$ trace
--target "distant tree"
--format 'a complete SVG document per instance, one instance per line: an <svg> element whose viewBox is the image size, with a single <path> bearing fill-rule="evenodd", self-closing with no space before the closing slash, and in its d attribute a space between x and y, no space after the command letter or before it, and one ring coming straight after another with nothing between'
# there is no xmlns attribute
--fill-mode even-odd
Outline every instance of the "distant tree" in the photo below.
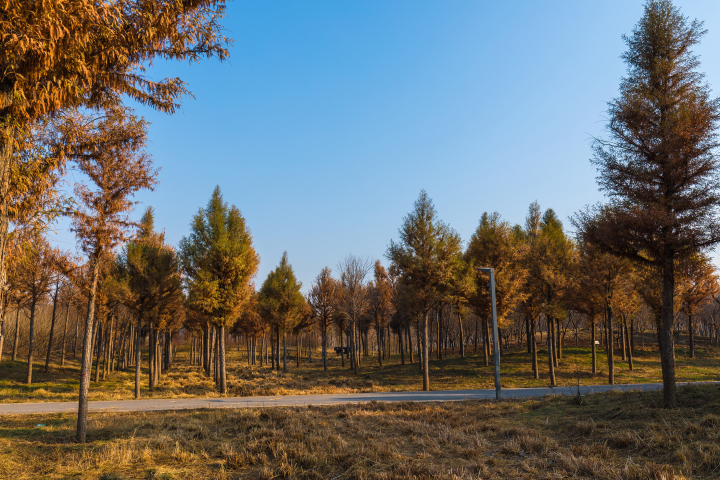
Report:
<svg viewBox="0 0 720 480"><path fill-rule="evenodd" d="M496 304L499 327L509 326L509 315L513 310L526 296L523 286L527 271L523 264L525 244L516 240L510 224L502 220L497 212L490 214L484 212L478 226L471 238L464 254L465 261L475 270L474 277L476 284L469 301L476 314L482 319L485 341L486 363L489 352L489 332L487 319L490 313L490 292L484 287L489 281L488 274L477 271L476 267L489 267L495 269Z"/></svg>
<svg viewBox="0 0 720 480"><path fill-rule="evenodd" d="M323 368L327 371L327 331L331 323L336 310L339 287L337 280L332 278L330 268L325 267L316 278L311 287L308 297L309 304L313 310L322 338L322 350Z"/></svg>
<svg viewBox="0 0 720 480"><path fill-rule="evenodd" d="M348 345L350 356L351 368L355 374L359 374L359 338L360 322L367 311L369 300L365 279L372 267L370 260L352 255L348 255L338 266L340 273L340 286L338 298L338 309L340 314L347 318L348 338Z"/></svg>
<svg viewBox="0 0 720 480"><path fill-rule="evenodd" d="M0 10L0 30L3 34L3 46L0 50L0 186L0 296L3 292L6 247L11 217L16 214L11 208L18 197L23 195L33 203L32 195L25 195L29 189L37 189L55 169L62 157L58 154L49 164L33 163L26 167L17 163L13 151L39 122L64 110L76 107L99 109L118 106L125 97L170 114L177 108L179 98L188 93L184 82L178 78L152 81L143 73L155 58L196 61L203 57L216 56L222 60L228 56L227 43L219 22L225 9L224 0L199 0L178 2L171 0L122 0L110 2L45 2L40 4L27 0L6 0Z"/></svg>
<svg viewBox="0 0 720 480"><path fill-rule="evenodd" d="M88 308L86 317L80 380L77 440L83 444L86 438L88 397L96 300L101 258L109 253L121 242L128 238L128 231L133 225L128 216L135 203L131 198L139 190L152 188L156 182L157 171L152 168L151 160L144 152L146 137L146 123L126 110L114 109L93 123L94 128L84 130L83 143L86 147L73 153L78 169L92 181L93 187L81 184L76 185L75 193L81 207L72 213L72 228L84 253L89 257ZM104 147L97 150L96 145L101 143Z"/></svg>
<svg viewBox="0 0 720 480"><path fill-rule="evenodd" d="M700 63L691 50L705 34L701 22L688 20L670 0L647 0L642 17L630 36L623 36L628 48L623 55L628 71L620 86L620 96L609 103L609 139L595 141L593 162L599 169L599 185L612 200L607 207L586 210L575 217L575 223L582 238L612 252L654 267L662 280L662 322L660 330L660 348L664 390L664 407L671 408L677 406L673 341L675 276L676 260L706 249L720 242L720 183L717 178L720 167L715 151L718 146L716 130L720 116L720 101L710 98L710 89L697 69Z"/></svg>
<svg viewBox="0 0 720 480"><path fill-rule="evenodd" d="M547 209L539 223L539 232L534 229L533 218L529 218L527 235L531 242L527 251L526 262L528 273L526 280L527 298L525 302L525 310L535 322L541 313L547 320L548 361L551 386L555 386L555 367L557 363L556 338L557 320L564 312L566 293L571 284L571 274L574 257L574 247L572 242L565 234L561 223L552 209ZM537 377L536 353L533 353L533 363ZM532 335L535 329L533 324Z"/></svg>
<svg viewBox="0 0 720 480"><path fill-rule="evenodd" d="M613 308L617 303L623 292L622 283L631 272L632 266L628 259L601 251L595 245L580 241L580 272L582 280L578 287L592 293L602 306L605 317L605 324L608 331L607 359L608 363L608 385L614 385L614 352L613 329L614 325L617 321ZM593 354L595 348L593 343Z"/></svg>
<svg viewBox="0 0 720 480"><path fill-rule="evenodd" d="M42 301L50 291L51 283L55 273L53 266L53 252L47 240L37 231L32 231L23 241L20 248L17 269L18 273L15 281L18 287L26 293L26 306L30 312L28 357L27 358L27 371L26 384L32 384L32 376L35 345L35 326L38 303Z"/></svg>
<svg viewBox="0 0 720 480"><path fill-rule="evenodd" d="M680 263L679 268L682 272L682 276L686 279L686 287L680 295L681 306L681 310L688 318L689 352L690 358L694 358L695 354L694 331L694 325L693 321L701 307L712 301L715 296L720 290L718 283L718 277L714 266L708 257L702 254L697 254L684 259Z"/></svg>
<svg viewBox="0 0 720 480"><path fill-rule="evenodd" d="M378 259L374 265L374 277L368 288L369 292L369 306L368 310L374 322L374 326L378 345L378 358L379 366L382 367L382 354L383 350L381 346L384 338L384 333L391 314L392 305L393 283L388 273Z"/></svg>
<svg viewBox="0 0 720 480"><path fill-rule="evenodd" d="M180 265L178 256L173 248L165 244L164 234L155 232L154 225L154 210L149 206L141 219L137 233L124 247L117 261L117 274L123 284L121 302L132 311L136 318L135 359L135 399L140 397L141 353L142 321L147 320L150 325L160 309L180 295L181 284ZM150 371L150 389L154 386L154 353L155 338L151 340ZM152 336L154 337L155 329L151 328Z"/></svg>
<svg viewBox="0 0 720 480"><path fill-rule="evenodd" d="M393 263L407 284L411 286L417 297L420 312L422 316L422 349L423 391L429 391L430 385L429 375L428 334L428 312L439 304L451 281L453 268L461 242L459 235L447 225L440 221L434 206L424 189L416 201L412 212L405 217L399 231L400 239L398 243L391 241L386 254L387 258Z"/></svg>
<svg viewBox="0 0 720 480"><path fill-rule="evenodd" d="M260 260L253 246L251 232L237 207L228 205L223 200L219 186L216 186L207 207L198 211L191 223L191 234L180 241L181 258L188 284L188 304L210 318L217 328L219 377L218 382L221 394L227 393L225 350L225 329L233 324L243 306L249 299L254 290L252 281L256 274Z"/></svg>
<svg viewBox="0 0 720 480"><path fill-rule="evenodd" d="M300 291L302 284L296 278L287 256L287 252L284 252L279 265L269 273L259 292L260 305L265 317L271 319L276 329L276 346L275 351L279 358L279 343L281 334L283 341L283 371L287 373L287 346L286 333L295 327L301 319L302 309L305 300Z"/></svg>

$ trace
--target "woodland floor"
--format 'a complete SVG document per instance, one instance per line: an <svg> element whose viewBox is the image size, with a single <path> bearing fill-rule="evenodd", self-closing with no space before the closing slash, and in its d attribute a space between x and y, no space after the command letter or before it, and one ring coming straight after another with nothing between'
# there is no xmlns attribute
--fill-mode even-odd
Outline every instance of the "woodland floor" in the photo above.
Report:
<svg viewBox="0 0 720 480"><path fill-rule="evenodd" d="M418 363L401 365L399 355L394 355L379 368L376 357L363 357L359 376L353 376L334 354L329 355L329 369L325 373L317 351L312 360L302 359L298 369L294 354L289 356L287 373L272 371L267 367L248 366L245 352L232 345L228 352L228 396L244 396L402 391L422 390L422 382ZM45 375L42 364L34 366L32 386L25 384L27 365L24 361L3 360L0 364L0 402L76 401L79 382L79 362L71 359L64 368L51 363L49 372ZM471 353L463 359L456 353L446 359L438 360L432 355L430 366L431 389L436 390L494 388L493 366L485 366L483 355ZM178 352L171 370L163 375L158 387L152 391L147 390L147 369L143 368L141 397L146 398L219 397L212 380L205 377L200 367L188 365L189 352L181 348ZM608 368L604 349L598 347L596 375L591 374L591 349L587 346L574 347L572 342L567 342L555 377L559 386L606 384ZM720 380L720 349L710 345L706 339L699 339L695 358L690 360L687 347L682 344L676 347L676 373L678 382ZM536 387L548 385L547 349L540 349L538 356L540 378L534 380L531 369L531 356L522 348L505 349L501 362L502 386L507 387ZM637 347L633 371L629 371L627 362L615 350L615 384L662 382L657 347ZM91 383L90 400L117 400L134 398L134 370L112 372L106 380Z"/></svg>
<svg viewBox="0 0 720 480"><path fill-rule="evenodd" d="M0 416L0 478L25 479L234 479L238 478L359 479L466 479L489 478L537 479L707 479L720 477L720 386L690 386L678 390L680 408L673 410L660 409L662 392L602 393L581 398L561 397L496 403L476 401L437 403L381 403L318 407L295 407L131 413L90 413L87 444L74 444L75 416L68 414Z"/></svg>

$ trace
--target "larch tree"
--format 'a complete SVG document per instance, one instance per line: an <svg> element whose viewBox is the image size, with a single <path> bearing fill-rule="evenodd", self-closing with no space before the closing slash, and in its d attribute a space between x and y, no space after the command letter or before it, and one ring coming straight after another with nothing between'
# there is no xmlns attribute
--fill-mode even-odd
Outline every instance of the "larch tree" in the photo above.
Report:
<svg viewBox="0 0 720 480"><path fill-rule="evenodd" d="M13 203L18 195L41 184L63 160L63 155L56 155L48 165L26 169L18 168L14 154L22 140L37 123L72 108L104 109L119 106L125 97L167 113L175 112L181 97L189 93L184 82L177 77L152 81L144 73L155 58L195 62L208 57L227 58L229 40L223 35L220 21L224 15L225 0L196 0L190 1L158 0L119 0L111 2L37 2L29 0L4 0L0 9L0 36L3 46L0 55L0 296L3 291L5 256Z"/></svg>
<svg viewBox="0 0 720 480"><path fill-rule="evenodd" d="M340 288L338 298L339 313L348 319L348 340L351 368L356 375L359 373L360 356L359 351L359 335L360 323L367 311L369 299L365 278L373 266L370 260L353 255L348 255L338 266L340 273Z"/></svg>
<svg viewBox="0 0 720 480"><path fill-rule="evenodd" d="M218 347L218 386L222 394L227 393L227 379L225 355L225 340L226 328L231 327L254 290L252 281L256 274L260 260L253 246L251 233L239 209L224 202L219 186L216 186L206 208L200 209L191 222L191 233L180 241L180 247L183 269L186 275L188 296L188 304L209 318L217 329Z"/></svg>
<svg viewBox="0 0 720 480"><path fill-rule="evenodd" d="M665 408L677 407L673 339L676 260L705 250L720 242L720 182L718 178L719 165L716 153L718 143L716 131L720 114L720 102L710 97L710 88L698 68L700 63L692 51L706 32L701 21L689 21L670 0L647 0L642 17L630 36L623 36L628 48L622 57L627 66L627 75L620 83L620 95L608 104L608 138L595 141L593 162L599 170L598 183L611 200L607 207L586 210L575 217L575 223L583 238L607 250L653 267L661 279L662 315L660 348Z"/></svg>
<svg viewBox="0 0 720 480"><path fill-rule="evenodd" d="M55 272L53 268L53 252L48 242L40 232L33 230L22 242L17 265L18 273L15 281L18 287L26 293L26 307L30 310L29 331L29 343L27 361L27 370L26 383L31 385L35 347L35 328L38 304L47 296L51 289L51 285Z"/></svg>
<svg viewBox="0 0 720 480"><path fill-rule="evenodd" d="M488 274L476 271L477 266L495 268L496 307L499 327L508 326L508 316L518 304L525 299L524 283L527 272L522 262L527 246L517 241L509 223L501 220L500 215L496 212L489 214L485 212L481 217L478 227L471 237L464 255L465 260L474 271L475 287L468 299L476 314L482 319L485 342L485 357L486 365L490 351L488 318L490 317L490 298L489 291L483 287L489 283Z"/></svg>
<svg viewBox="0 0 720 480"><path fill-rule="evenodd" d="M374 275L369 287L369 301L368 310L374 322L378 347L378 362L380 367L382 367L382 354L383 350L382 345L385 338L384 333L392 312L393 281L384 266L377 260L374 265L373 271Z"/></svg>
<svg viewBox="0 0 720 480"><path fill-rule="evenodd" d="M524 305L526 310L536 321L540 314L544 315L547 321L548 360L550 381L551 386L555 386L555 369L557 365L556 334L557 325L556 320L564 313L565 295L571 284L571 276L572 266L575 260L573 243L564 233L562 224L556 216L552 209L548 209L543 215L539 224L539 231L535 232L528 230L528 237L534 237L527 251L526 260L528 274L526 278L527 298ZM536 353L534 353L534 366L536 361ZM531 333L534 335L534 325Z"/></svg>
<svg viewBox="0 0 720 480"><path fill-rule="evenodd" d="M718 283L718 278L715 267L707 256L699 253L686 258L680 262L679 268L682 272L682 276L686 279L686 287L680 295L681 306L681 310L688 318L689 357L694 359L695 353L694 318L697 314L703 305L713 301L713 299L720 289Z"/></svg>
<svg viewBox="0 0 720 480"><path fill-rule="evenodd" d="M146 139L146 122L134 116L124 109L113 109L95 122L93 129L84 129L83 148L73 152L73 158L81 172L88 177L92 185L77 184L74 190L80 207L72 212L72 231L76 234L80 247L87 256L89 265L88 304L83 343L80 379L77 441L85 443L87 427L87 415L93 335L97 289L101 258L109 253L121 242L128 238L130 229L135 225L128 217L136 202L131 199L138 190L152 189L156 181L157 171L153 169L151 161L144 151Z"/></svg>
<svg viewBox="0 0 720 480"><path fill-rule="evenodd" d="M429 368L428 312L439 304L452 279L453 265L462 244L458 234L439 219L435 207L427 194L423 189L414 205L414 209L403 219L403 223L399 231L400 238L398 244L391 240L386 255L406 282L410 285L417 296L419 309L421 314L423 387L424 392L430 390Z"/></svg>
<svg viewBox="0 0 720 480"><path fill-rule="evenodd" d="M317 324L321 333L323 368L327 371L327 332L335 313L339 288L337 280L332 277L330 267L324 267L313 283L308 296L308 301L316 318Z"/></svg>
<svg viewBox="0 0 720 480"><path fill-rule="evenodd" d="M283 346L283 371L287 373L287 344L286 335L288 331L293 329L299 322L303 313L304 298L300 291L302 283L298 282L291 265L288 260L287 252L284 253L278 266L268 274L259 292L260 309L266 319L270 319L276 329L274 350L277 357L276 369L279 368L280 336L282 336Z"/></svg>
<svg viewBox="0 0 720 480"><path fill-rule="evenodd" d="M135 398L140 398L141 352L140 347L143 321L153 322L158 315L158 311L164 304L168 303L180 292L181 286L180 265L178 255L172 247L165 244L164 235L154 231L154 210L148 206L140 222L136 236L125 245L117 260L117 274L123 281L122 302L134 313L136 321L135 356ZM151 374L150 388L154 387L154 379ZM152 354L150 360L151 366L154 359Z"/></svg>

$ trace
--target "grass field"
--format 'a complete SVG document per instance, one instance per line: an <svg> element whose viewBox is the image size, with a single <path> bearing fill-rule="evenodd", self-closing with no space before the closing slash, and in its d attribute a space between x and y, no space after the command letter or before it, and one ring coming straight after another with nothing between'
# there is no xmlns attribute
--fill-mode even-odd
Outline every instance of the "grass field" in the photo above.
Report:
<svg viewBox="0 0 720 480"><path fill-rule="evenodd" d="M359 479L452 479L503 478L534 479L707 479L720 477L720 386L679 388L680 408L670 411L661 409L661 392L597 394L580 399L561 397L525 401L370 404L347 406L184 411L139 413L90 413L88 444L74 444L75 416L63 414L0 417L0 478L25 479L234 479L238 478Z"/></svg>
<svg viewBox="0 0 720 480"><path fill-rule="evenodd" d="M356 377L340 365L340 359L330 356L330 369L325 373L317 356L311 361L302 358L300 368L295 368L295 357L290 359L287 374L272 371L266 367L251 367L247 365L245 356L234 347L228 351L228 380L230 396L278 395L422 390L422 383L418 363L401 365L399 355L385 360L383 368L379 368L375 357L362 358L361 374ZM0 363L0 402L55 401L76 401L79 382L79 368L77 362L69 362L67 367L52 366L48 374L42 373L42 368L36 368L33 377L36 383L25 385L26 362L5 360ZM441 361L431 360L431 389L436 390L494 388L493 366L485 366L483 356L471 354L463 358L455 355ZM187 365L188 353L180 349L172 369L163 376L158 388L147 391L147 371L143 369L142 398L169 398L218 396L212 380L204 377L199 367ZM598 349L597 374L591 375L591 357L589 347L569 347L564 349L556 375L557 385L586 385L607 383L607 362L604 350ZM514 348L505 351L501 363L502 386L507 387L531 387L548 385L547 349L540 349L538 361L541 379L534 379L530 367L530 356L522 349ZM690 359L686 348L681 346L676 349L677 381L720 380L720 349L705 344L696 349L696 358ZM616 352L615 384L661 382L659 355L656 349L649 348L637 350L633 371L629 371L627 362L622 362ZM133 399L135 370L111 373L107 380L91 384L90 400Z"/></svg>

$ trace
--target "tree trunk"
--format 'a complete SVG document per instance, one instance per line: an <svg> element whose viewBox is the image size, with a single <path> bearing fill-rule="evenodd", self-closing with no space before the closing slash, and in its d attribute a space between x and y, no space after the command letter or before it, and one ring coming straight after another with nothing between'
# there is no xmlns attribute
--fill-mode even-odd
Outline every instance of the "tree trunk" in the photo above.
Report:
<svg viewBox="0 0 720 480"><path fill-rule="evenodd" d="M675 282L674 265L674 260L672 256L668 256L665 260L664 268L662 272L663 278L662 303L662 322L660 336L659 334L662 372L663 378L663 402L665 408L677 408L676 394L675 371L674 349L672 333L674 321L674 311L673 307Z"/></svg>
<svg viewBox="0 0 720 480"><path fill-rule="evenodd" d="M489 365L489 345L487 333L487 321L484 315L481 321L482 325L483 341L483 351L484 365L487 366Z"/></svg>
<svg viewBox="0 0 720 480"><path fill-rule="evenodd" d="M66 351L67 329L68 329L69 317L70 302L67 303L66 309L66 313L64 323L64 328L62 344L61 355L61 367L65 367ZM0 355L1 353L1 347L0 349Z"/></svg>
<svg viewBox="0 0 720 480"><path fill-rule="evenodd" d="M410 326L410 322L409 319L406 323L406 342L409 359L409 363L412 364L413 362L413 356L412 339Z"/></svg>
<svg viewBox="0 0 720 480"><path fill-rule="evenodd" d="M0 308L3 308L6 282L6 254L9 231L9 223L10 177L13 154L14 134L12 121L4 121L0 137ZM0 83L0 111L12 105L15 96L14 81L9 79L7 75ZM4 312L1 312L0 318L4 318Z"/></svg>
<svg viewBox="0 0 720 480"><path fill-rule="evenodd" d="M546 315L546 321L548 329L547 336L548 355L549 363L549 372L550 386L552 387L556 386L555 373L555 336L553 331L554 327L554 320Z"/></svg>
<svg viewBox="0 0 720 480"><path fill-rule="evenodd" d="M559 361L562 357L562 343L561 326L561 322L559 318L555 319L556 339L556 345L555 366L558 367L559 365Z"/></svg>
<svg viewBox="0 0 720 480"><path fill-rule="evenodd" d="M532 368L535 379L539 379L538 363L537 358L537 346L535 330L536 330L536 324L537 320L533 317L530 321L531 327L530 329L531 341Z"/></svg>
<svg viewBox="0 0 720 480"><path fill-rule="evenodd" d="M606 304L606 313L607 335L608 342L607 343L607 354L609 371L608 376L608 385L614 385L614 349L613 326L613 319L612 308L609 300Z"/></svg>
<svg viewBox="0 0 720 480"><path fill-rule="evenodd" d="M458 316L459 327L460 337L460 348L461 358L465 358L465 342L463 326L463 321L462 317L459 313Z"/></svg>
<svg viewBox="0 0 720 480"><path fill-rule="evenodd" d="M690 353L689 351L690 358L694 358L695 356L694 343L694 334L693 315L691 314L692 315L688 315L688 327L689 343L689 347Z"/></svg>
<svg viewBox="0 0 720 480"><path fill-rule="evenodd" d="M401 365L405 365L405 355L403 341L402 331L403 329L401 324L398 329L398 341L401 359Z"/></svg>
<svg viewBox="0 0 720 480"><path fill-rule="evenodd" d="M91 281L89 299L83 343L82 354L80 378L78 418L76 437L78 442L84 443L86 440L88 405L88 400L90 377L89 378L92 358L92 342L95 304L99 266L99 254L96 252L93 256Z"/></svg>
<svg viewBox="0 0 720 480"><path fill-rule="evenodd" d="M323 323L322 332L322 351L323 367L324 371L327 371L327 325Z"/></svg>
<svg viewBox="0 0 720 480"><path fill-rule="evenodd" d="M378 319L376 319L376 324L377 340L378 346L377 350L378 358L379 368L382 368L382 356L381 339L381 335L380 333L382 330Z"/></svg>
<svg viewBox="0 0 720 480"><path fill-rule="evenodd" d="M286 331L283 329L282 335L283 339L283 372L286 373L287 371L287 346Z"/></svg>
<svg viewBox="0 0 720 480"><path fill-rule="evenodd" d="M429 368L429 358L428 345L429 341L428 334L428 318L427 311L423 312L423 317L422 350L422 356L423 378L423 391L430 391Z"/></svg>
<svg viewBox="0 0 720 480"><path fill-rule="evenodd" d="M526 335L527 337L527 352L528 354L532 353L531 338L531 329L530 325L531 319L527 316L525 316Z"/></svg>
<svg viewBox="0 0 720 480"><path fill-rule="evenodd" d="M155 341L155 332L153 319L150 313L149 322L149 338L148 342L149 350L149 359L148 363L149 369L149 390L153 390L156 385L156 378L155 374L156 370L155 353L156 344Z"/></svg>
<svg viewBox="0 0 720 480"><path fill-rule="evenodd" d="M596 374L597 370L597 366L596 359L597 355L596 348L596 326L595 322L593 318L591 318L591 336L592 358L592 375Z"/></svg>
<svg viewBox="0 0 720 480"><path fill-rule="evenodd" d="M443 307L444 306L440 305L437 310L437 321L438 325L437 342L438 353L437 356L438 360L443 360Z"/></svg>
<svg viewBox="0 0 720 480"><path fill-rule="evenodd" d="M12 361L16 361L17 357L19 338L19 319L20 307L18 306L16 313L15 326L14 341L13 346Z"/></svg>
<svg viewBox="0 0 720 480"><path fill-rule="evenodd" d="M95 344L96 346L96 352L95 375L95 383L99 382L99 377L100 355L101 355L103 342L102 341L103 325L99 322L97 322L97 331Z"/></svg>
<svg viewBox="0 0 720 480"><path fill-rule="evenodd" d="M34 328L36 308L37 299L35 295L33 295L30 312L29 335L29 345L27 365L27 374L26 383L31 385L32 381L33 356L35 335Z"/></svg>
<svg viewBox="0 0 720 480"><path fill-rule="evenodd" d="M219 356L218 360L219 366L220 386L219 384L221 394L227 394L227 377L226 372L225 349L225 328L223 324L219 328Z"/></svg>
<svg viewBox="0 0 720 480"><path fill-rule="evenodd" d="M624 326L625 335L628 339L628 352L627 359L628 357L629 370L632 371L633 369L633 353L632 349L631 330L628 329L627 317L624 318L624 323L623 328ZM630 323L632 324L632 320Z"/></svg>
<svg viewBox="0 0 720 480"><path fill-rule="evenodd" d="M137 323L136 327L135 344L135 349L134 353L135 359L135 399L140 399L140 388L141 366L141 346L142 334L141 336L142 328L142 313L138 313Z"/></svg>
<svg viewBox="0 0 720 480"><path fill-rule="evenodd" d="M53 307L51 321L51 326L50 330L45 363L44 369L44 373L48 373L49 369L50 356L51 356L55 325L57 301L59 288L59 280L56 284L56 288L53 299Z"/></svg>

